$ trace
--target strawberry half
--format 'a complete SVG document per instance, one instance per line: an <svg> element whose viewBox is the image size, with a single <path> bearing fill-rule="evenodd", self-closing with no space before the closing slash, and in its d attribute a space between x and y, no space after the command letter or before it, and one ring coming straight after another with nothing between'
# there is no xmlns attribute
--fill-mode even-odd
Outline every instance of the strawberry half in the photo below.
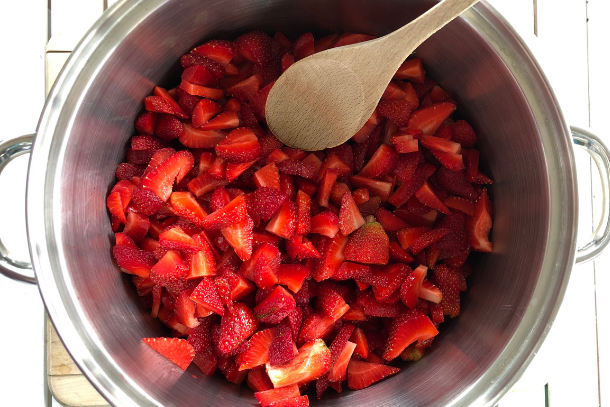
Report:
<svg viewBox="0 0 610 407"><path fill-rule="evenodd" d="M235 303L232 308L227 310L221 319L219 343L218 346L223 353L229 353L236 349L249 337L255 332L258 326L258 322L252 310L242 303Z"/></svg>
<svg viewBox="0 0 610 407"><path fill-rule="evenodd" d="M359 361L352 359L349 363L347 369L347 376L348 386L350 389L357 390L365 388L378 381L388 376L398 373L401 369L384 365Z"/></svg>
<svg viewBox="0 0 610 407"><path fill-rule="evenodd" d="M194 157L189 151L179 151L172 155L160 164L142 179L142 187L153 191L161 200L166 201L170 196L172 192L174 181L178 183L190 172L194 165Z"/></svg>
<svg viewBox="0 0 610 407"><path fill-rule="evenodd" d="M206 217L202 223L203 227L209 230L216 230L236 224L245 220L247 216L247 211L245 198L243 196L239 196L234 199L226 206L213 212Z"/></svg>
<svg viewBox="0 0 610 407"><path fill-rule="evenodd" d="M240 54L250 61L258 65L265 65L271 57L271 38L265 33L261 31L254 31L242 35L237 38L235 42L238 50Z"/></svg>
<svg viewBox="0 0 610 407"><path fill-rule="evenodd" d="M214 312L221 316L225 313L223 305L217 291L217 288L213 280L209 278L203 278L199 284L193 291L190 297L193 301L209 310Z"/></svg>
<svg viewBox="0 0 610 407"><path fill-rule="evenodd" d="M428 317L419 310L411 310L393 320L388 332L388 339L383 356L385 360L390 361L399 356L406 347L412 343L418 340L422 341L433 337L439 333Z"/></svg>
<svg viewBox="0 0 610 407"><path fill-rule="evenodd" d="M283 387L295 384L305 384L318 378L324 374L329 370L331 358L330 351L322 339L317 339L304 344L298 351L298 355L289 362L287 364L273 368L268 364L266 365L267 373L275 388Z"/></svg>
<svg viewBox="0 0 610 407"><path fill-rule="evenodd" d="M368 264L387 264L389 257L389 239L382 226L377 222L371 222L364 225L352 234L345 249L345 260Z"/></svg>
<svg viewBox="0 0 610 407"><path fill-rule="evenodd" d="M215 148L216 154L230 162L241 163L250 162L255 160L259 157L260 151L260 146L258 142L258 139L251 129L247 127L241 127L230 132L225 139L220 142Z"/></svg>
<svg viewBox="0 0 610 407"><path fill-rule="evenodd" d="M246 218L242 221L220 229L222 234L230 245L232 246L236 253L243 262L251 258L253 247L252 248L254 222L250 217L246 215Z"/></svg>
<svg viewBox="0 0 610 407"><path fill-rule="evenodd" d="M158 353L170 361L183 370L186 370L192 361L195 355L193 348L186 340L175 338L143 338L143 342L149 346Z"/></svg>
<svg viewBox="0 0 610 407"><path fill-rule="evenodd" d="M251 369L257 366L264 365L269 361L269 348L276 334L276 328L269 328L271 329L266 329L256 332L249 340L245 351L241 354L239 370Z"/></svg>
<svg viewBox="0 0 610 407"><path fill-rule="evenodd" d="M415 111L410 117L408 121L407 129L412 130L421 130L426 135L433 135L441 124L443 123L456 108L455 104L447 102L441 102Z"/></svg>

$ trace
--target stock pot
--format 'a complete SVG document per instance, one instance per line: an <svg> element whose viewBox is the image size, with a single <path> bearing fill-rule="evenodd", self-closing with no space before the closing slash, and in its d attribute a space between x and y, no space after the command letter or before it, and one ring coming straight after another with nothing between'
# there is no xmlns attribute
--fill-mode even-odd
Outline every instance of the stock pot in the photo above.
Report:
<svg viewBox="0 0 610 407"><path fill-rule="evenodd" d="M118 406L249 406L256 403L249 388L232 385L220 376L205 377L192 365L186 373L172 367L140 341L144 337L163 336L163 328L141 305L129 279L114 265L111 254L113 239L105 203L117 163L122 162L135 119L155 83L175 87L179 57L195 45L212 38L232 38L248 30L282 31L291 36L310 30L317 35L350 31L382 36L408 22L437 3L428 0L120 0L97 21L72 54L49 95L35 137L27 136L0 145L0 171L12 158L32 148L27 187L27 223L32 265L12 260L1 244L3 274L37 283L50 316L64 344L85 375L109 402ZM594 258L608 244L608 186L609 152L600 140L585 130L567 127L551 88L530 52L509 25L483 0L417 48L431 75L456 98L462 111L479 135L481 155L487 159L485 172L494 178L493 193L494 212L493 253L476 257L468 291L464 294L462 315L444 325L428 354L419 362L404 365L401 373L363 390L330 395L312 404L320 406L491 406L510 388L527 366L544 339L559 308L574 262ZM602 222L588 243L576 249L577 191L573 144L586 148L599 166L604 194Z"/></svg>

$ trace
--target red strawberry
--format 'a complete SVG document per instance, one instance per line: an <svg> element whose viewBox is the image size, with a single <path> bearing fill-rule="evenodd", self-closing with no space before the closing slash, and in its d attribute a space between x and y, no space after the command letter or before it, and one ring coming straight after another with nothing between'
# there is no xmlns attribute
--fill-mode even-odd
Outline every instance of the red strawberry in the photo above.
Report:
<svg viewBox="0 0 610 407"><path fill-rule="evenodd" d="M165 89L159 87L155 87L154 92L155 96L159 97L164 103L170 106L170 112L162 112L165 113L170 113L176 116L181 119L187 119L188 117L178 104L169 94Z"/></svg>
<svg viewBox="0 0 610 407"><path fill-rule="evenodd" d="M295 301L291 294L282 287L278 286L273 290L271 294L256 306L254 310L259 321L276 324L286 317L296 306Z"/></svg>
<svg viewBox="0 0 610 407"><path fill-rule="evenodd" d="M219 357L218 362L218 367L229 382L233 383L238 385L242 383L246 376L248 372L246 371L239 371L238 366L236 362L236 357L230 357L226 358L224 357Z"/></svg>
<svg viewBox="0 0 610 407"><path fill-rule="evenodd" d="M187 341L193 348L196 353L204 353L209 350L212 344L211 339L211 332L212 320L209 318L202 318L199 325L189 330L189 335Z"/></svg>
<svg viewBox="0 0 610 407"><path fill-rule="evenodd" d="M438 224L438 228L445 228L451 231L448 235L439 240L436 244L439 249L451 255L458 253L462 253L468 250L469 246L469 237L466 228L466 216L459 212L455 212L450 215L445 216L442 221Z"/></svg>
<svg viewBox="0 0 610 407"><path fill-rule="evenodd" d="M422 283L419 296L423 299L430 302L439 304L442 301L443 295L439 288L435 286L428 280L424 279ZM452 299L453 302L456 299Z"/></svg>
<svg viewBox="0 0 610 407"><path fill-rule="evenodd" d="M254 213L264 221L268 221L275 215L287 198L286 194L283 193L277 189L268 187L261 187L254 191L251 196Z"/></svg>
<svg viewBox="0 0 610 407"><path fill-rule="evenodd" d="M262 407L266 407L271 405L273 403L292 398L299 397L300 395L299 389L298 385L294 384L295 385L286 386L266 391L258 392L254 394L256 398Z"/></svg>
<svg viewBox="0 0 610 407"><path fill-rule="evenodd" d="M286 200L272 219L267 224L266 230L278 236L288 239L293 235L297 224L297 209L295 204L291 200Z"/></svg>
<svg viewBox="0 0 610 407"><path fill-rule="evenodd" d="M470 237L470 245L474 250L484 252L492 252L492 244L489 240L489 233L492 226L491 216L492 212L491 202L488 197L486 189L484 189L475 204L475 212L473 216L468 218L467 223L467 230Z"/></svg>
<svg viewBox="0 0 610 407"><path fill-rule="evenodd" d="M289 53L285 53L282 57L281 62L281 67L282 73L286 71L289 67L293 65L295 61L295 56Z"/></svg>
<svg viewBox="0 0 610 407"><path fill-rule="evenodd" d="M108 196L107 201L107 206L110 213L114 216L118 218L121 223L126 223L127 221L126 216L124 210L124 206L119 192L113 192Z"/></svg>
<svg viewBox="0 0 610 407"><path fill-rule="evenodd" d="M477 192L473 186L468 183L464 170L458 171L452 171L442 167L437 171L437 179L438 185L450 193L464 197L475 201L478 196Z"/></svg>
<svg viewBox="0 0 610 407"><path fill-rule="evenodd" d="M386 302L395 293L399 290L405 279L411 272L411 268L404 264L399 263L386 266L383 270L389 281L387 285L373 287L373 292L377 300L381 302Z"/></svg>
<svg viewBox="0 0 610 407"><path fill-rule="evenodd" d="M382 227L378 222L371 222L364 225L352 234L348 243L345 249L345 259L351 261L368 264L387 264L389 257L389 239Z"/></svg>
<svg viewBox="0 0 610 407"><path fill-rule="evenodd" d="M213 86L217 85L219 79L216 75L213 70L204 65L191 65L184 70L181 76L182 80L184 80L196 85L205 86ZM183 60L187 64L192 63L196 57L189 58L188 56Z"/></svg>
<svg viewBox="0 0 610 407"><path fill-rule="evenodd" d="M193 53L182 55L180 60L182 68L186 70L187 68L198 65L205 67L208 71L208 75L217 80L222 78L225 73L225 69L222 64L214 60L203 55Z"/></svg>
<svg viewBox="0 0 610 407"><path fill-rule="evenodd" d="M339 227L342 233L346 236L359 228L366 223L360 212L355 202L350 193L344 194L342 199L339 217Z"/></svg>
<svg viewBox="0 0 610 407"><path fill-rule="evenodd" d="M242 127L233 131L215 147L215 150L218 155L230 162L236 162L241 163L250 162L258 158L260 152L260 148L257 137L254 134L250 128Z"/></svg>
<svg viewBox="0 0 610 407"><path fill-rule="evenodd" d="M136 131L140 133L152 135L154 132L158 118L158 114L151 112L144 112L136 119L135 126Z"/></svg>
<svg viewBox="0 0 610 407"><path fill-rule="evenodd" d="M403 305L399 303L395 303L391 304L381 303L375 299L372 291L367 291L359 297L356 303L364 307L364 311L366 315L380 317L387 317L394 318L403 313L405 309Z"/></svg>
<svg viewBox="0 0 610 407"><path fill-rule="evenodd" d="M129 180L134 177L142 177L145 168L141 165L137 165L128 163L122 163L118 165L118 166L115 172L116 177L120 180Z"/></svg>
<svg viewBox="0 0 610 407"><path fill-rule="evenodd" d="M347 369L347 374L348 386L350 389L357 390L365 388L378 381L388 376L400 372L399 368L392 367L384 365L358 361L352 359L349 363Z"/></svg>
<svg viewBox="0 0 610 407"><path fill-rule="evenodd" d="M359 264L346 261L345 260L337 271L333 276L333 279L341 281L351 279L357 280L364 277L370 275L371 271L369 266Z"/></svg>
<svg viewBox="0 0 610 407"><path fill-rule="evenodd" d="M309 400L307 395L302 396L289 398L279 401L273 403L268 406L272 407L309 407Z"/></svg>
<svg viewBox="0 0 610 407"><path fill-rule="evenodd" d="M239 370L251 369L257 366L266 364L269 360L269 348L276 334L276 328L272 328L266 329L257 332L249 339L245 352L241 354Z"/></svg>
<svg viewBox="0 0 610 407"><path fill-rule="evenodd" d="M333 46L333 48L349 45L371 40L377 38L369 35L360 34L356 33L343 33L337 41Z"/></svg>
<svg viewBox="0 0 610 407"><path fill-rule="evenodd" d="M367 339L363 332L361 328L356 328L353 332L349 339L353 343L356 345L353 352L354 354L359 356L364 359L368 358L369 351L369 347Z"/></svg>
<svg viewBox="0 0 610 407"><path fill-rule="evenodd" d="M420 202L429 207L440 211L445 214L450 214L450 211L437 196L431 188L430 184L426 180L423 185L415 192L415 196Z"/></svg>
<svg viewBox="0 0 610 407"><path fill-rule="evenodd" d="M280 265L277 273L278 283L286 286L294 293L298 292L302 286L306 278L310 277L310 270L306 267L302 265L296 264L283 264Z"/></svg>
<svg viewBox="0 0 610 407"><path fill-rule="evenodd" d="M268 164L264 167L255 172L253 176L253 181L258 188L265 187L270 187L275 189L280 190L279 172L276 164L272 162Z"/></svg>
<svg viewBox="0 0 610 407"><path fill-rule="evenodd" d="M217 357L215 353L210 349L209 349L203 353L196 353L193 361L197 366L205 375L209 376L213 375L216 370L217 364Z"/></svg>
<svg viewBox="0 0 610 407"><path fill-rule="evenodd" d="M184 132L180 135L179 140L184 146L191 148L210 148L215 146L226 137L226 132L218 130L205 130L197 129L184 122Z"/></svg>
<svg viewBox="0 0 610 407"><path fill-rule="evenodd" d="M230 203L231 199L226 188L221 186L214 190L210 198L209 207L210 211L214 212L224 207Z"/></svg>
<svg viewBox="0 0 610 407"><path fill-rule="evenodd" d="M212 276L216 275L216 260L208 242L203 238L195 234L194 238L201 248L201 250L195 253L190 256L189 265L190 270L187 279L192 279L207 276Z"/></svg>
<svg viewBox="0 0 610 407"><path fill-rule="evenodd" d="M444 315L449 315L452 319L460 314L460 301L459 294L461 281L463 277L458 270L448 267L445 265L438 265L434 271L434 276L438 286L442 294L442 299L440 303Z"/></svg>
<svg viewBox="0 0 610 407"><path fill-rule="evenodd" d="M333 213L329 211L325 211L316 215L311 218L311 233L317 233L330 238L334 238L339 230L339 218Z"/></svg>
<svg viewBox="0 0 610 407"><path fill-rule="evenodd" d="M271 57L271 38L265 33L261 31L253 31L239 36L236 41L237 48L241 55L250 61L258 65L265 65Z"/></svg>
<svg viewBox="0 0 610 407"><path fill-rule="evenodd" d="M298 353L295 342L294 344L291 328L289 322L286 320L278 325L276 329L276 334L269 347L269 365L273 367L281 365L293 359Z"/></svg>
<svg viewBox="0 0 610 407"><path fill-rule="evenodd" d="M212 88L193 84L185 80L182 80L179 86L181 90L192 96L196 96L215 100L219 100L223 99L225 94L224 90L220 89Z"/></svg>
<svg viewBox="0 0 610 407"><path fill-rule="evenodd" d="M273 385L265 372L264 368L259 368L248 371L247 380L247 384L253 391L258 392L265 391L273 389Z"/></svg>
<svg viewBox="0 0 610 407"><path fill-rule="evenodd" d="M412 309L416 307L420 294L422 283L427 273L427 267L420 265L407 276L405 280L400 289L400 298L405 305Z"/></svg>
<svg viewBox="0 0 610 407"><path fill-rule="evenodd" d="M297 225L295 233L301 235L305 235L310 233L311 227L311 197L302 191L298 190L296 199L297 209Z"/></svg>
<svg viewBox="0 0 610 407"><path fill-rule="evenodd" d="M188 327L189 328L193 328L197 327L200 323L195 315L196 307L195 303L189 298L189 291L187 290L180 293L177 298L175 304L174 312L177 319L179 323Z"/></svg>
<svg viewBox="0 0 610 407"><path fill-rule="evenodd" d="M375 152L368 162L360 172L359 176L371 178L382 178L393 173L398 161L399 155L393 148L383 143Z"/></svg>
<svg viewBox="0 0 610 407"><path fill-rule="evenodd" d="M208 173L205 173L200 175L196 178L190 181L187 186L190 192L197 196L201 196L211 191L220 186L226 185L229 181L222 179L218 179Z"/></svg>
<svg viewBox="0 0 610 407"><path fill-rule="evenodd" d="M266 162L269 163L274 162L277 164L289 159L288 155L281 150L280 149L276 149L271 152L267 158Z"/></svg>
<svg viewBox="0 0 610 407"><path fill-rule="evenodd" d="M465 169L463 158L461 154L457 154L440 151L435 150L431 150L431 152L434 156L444 167L453 171L457 171Z"/></svg>
<svg viewBox="0 0 610 407"><path fill-rule="evenodd" d="M208 215L203 221L202 226L209 230L216 230L241 222L245 219L247 215L246 202L244 196L239 196L234 199L226 206Z"/></svg>
<svg viewBox="0 0 610 407"><path fill-rule="evenodd" d="M396 79L406 79L413 82L417 83L421 83L424 81L425 71L423 68L423 65L420 58L411 58L413 59L406 60L398 69L394 77Z"/></svg>
<svg viewBox="0 0 610 407"><path fill-rule="evenodd" d="M167 288L171 292L180 292L187 285L185 279L188 274L188 268L182 260L179 253L173 250L169 250L151 269L150 278L154 283Z"/></svg>
<svg viewBox="0 0 610 407"><path fill-rule="evenodd" d="M222 111L222 107L218 104L208 99L201 99L194 108L192 116L192 122L194 127L199 127L208 122L212 118L218 114Z"/></svg>
<svg viewBox="0 0 610 407"><path fill-rule="evenodd" d="M389 249L390 259L391 260L396 262L411 263L414 259L402 248L400 244L394 241L390 241Z"/></svg>
<svg viewBox="0 0 610 407"><path fill-rule="evenodd" d="M407 180L389 197L388 201L397 208L405 204L409 199L424 183L436 170L434 166L427 163L419 164L412 177ZM439 171L444 169L443 166Z"/></svg>
<svg viewBox="0 0 610 407"><path fill-rule="evenodd" d="M158 123L155 128L155 134L160 138L164 140L172 140L180 137L184 132L184 124L175 117L171 115L163 114L159 117Z"/></svg>
<svg viewBox="0 0 610 407"><path fill-rule="evenodd" d="M375 217L382 226L386 232L396 232L403 229L408 227L408 224L392 213L385 209L379 208L375 213Z"/></svg>
<svg viewBox="0 0 610 407"><path fill-rule="evenodd" d="M174 111L172 105L166 102L162 97L158 96L149 96L144 99L145 109L152 113L159 113L174 114Z"/></svg>
<svg viewBox="0 0 610 407"><path fill-rule="evenodd" d="M406 94L398 84L393 81L389 83L381 97L381 101L392 100L398 100L405 99Z"/></svg>
<svg viewBox="0 0 610 407"><path fill-rule="evenodd" d="M201 131L219 130L232 129L236 128L240 126L240 121L237 113L233 111L228 111L228 110L219 114L213 118L198 127Z"/></svg>
<svg viewBox="0 0 610 407"><path fill-rule="evenodd" d="M149 277L151 270L155 263L154 255L145 251L123 245L118 245L113 247L113 255L117 263L121 270L129 274L133 274L145 278Z"/></svg>
<svg viewBox="0 0 610 407"><path fill-rule="evenodd" d="M134 212L130 212L127 216L125 227L123 233L128 236L132 239L137 242L141 241L146 235L150 226L150 222L147 216L139 213Z"/></svg>
<svg viewBox="0 0 610 407"><path fill-rule="evenodd" d="M477 136L472 128L466 121L462 120L457 120L451 127L451 137L452 141L460 144L464 148L473 148L477 141Z"/></svg>
<svg viewBox="0 0 610 407"><path fill-rule="evenodd" d="M350 308L346 303L340 294L328 286L324 285L320 285L318 288L318 303L322 316L332 317L335 321L341 318Z"/></svg>
<svg viewBox="0 0 610 407"><path fill-rule="evenodd" d="M175 338L166 338L143 338L143 342L145 343L161 355L183 370L187 368L193 359L195 355L193 348L186 340Z"/></svg>
<svg viewBox="0 0 610 407"><path fill-rule="evenodd" d="M175 153L160 164L142 179L142 187L153 191L161 200L166 201L170 196L173 188L174 180L179 183L190 171L194 165L194 157L189 151L181 151Z"/></svg>
<svg viewBox="0 0 610 407"><path fill-rule="evenodd" d="M232 308L226 311L222 318L220 328L220 335L218 347L224 353L229 353L236 349L249 337L255 332L258 326L258 322L252 310L242 303L235 303Z"/></svg>
<svg viewBox="0 0 610 407"><path fill-rule="evenodd" d="M456 105L448 102L441 102L415 111L409 119L407 128L410 130L420 130L427 135L433 135L443 121L448 118L451 113L456 109Z"/></svg>
<svg viewBox="0 0 610 407"><path fill-rule="evenodd" d="M223 228L220 231L227 241L233 248L242 261L245 261L251 258L252 250L253 232L254 222L250 217L246 215L246 218L242 221Z"/></svg>
<svg viewBox="0 0 610 407"><path fill-rule="evenodd" d="M117 246L124 245L130 247L130 248L139 250L138 246L130 237L123 233L115 233L115 238L116 244Z"/></svg>
<svg viewBox="0 0 610 407"><path fill-rule="evenodd" d="M305 33L300 36L295 42L293 47L294 51L295 60L297 61L301 59L305 58L311 55L315 52L314 49L314 38L312 33Z"/></svg>
<svg viewBox="0 0 610 407"><path fill-rule="evenodd" d="M226 90L227 94L238 99L243 102L249 101L259 90L263 84L263 80L261 76L257 74L255 74L246 79L231 86ZM240 111L243 114L248 106L244 105ZM245 120L244 119L244 124L247 124Z"/></svg>
<svg viewBox="0 0 610 407"><path fill-rule="evenodd" d="M190 192L173 192L170 197L170 204L173 212L199 226L203 226L203 222L207 214L205 211Z"/></svg>
<svg viewBox="0 0 610 407"><path fill-rule="evenodd" d="M317 174L316 181L320 181L328 169L333 169L337 171L337 176L339 177L350 173L350 167L334 152L330 152L326 158L319 169Z"/></svg>
<svg viewBox="0 0 610 407"><path fill-rule="evenodd" d="M380 197L382 201L387 201L390 196L392 189L392 184L388 182L380 181L369 178L364 177L357 175L359 176L352 176L351 180L354 186L360 188L367 188L370 194L376 196Z"/></svg>
<svg viewBox="0 0 610 407"><path fill-rule="evenodd" d="M460 153L461 148L460 144L434 136L422 135L419 139L422 146L427 148L427 149L456 154Z"/></svg>
<svg viewBox="0 0 610 407"><path fill-rule="evenodd" d="M440 228L425 232L425 233L418 237L409 247L413 254L416 254L428 246L446 236L450 233L450 229Z"/></svg>
<svg viewBox="0 0 610 407"><path fill-rule="evenodd" d="M425 340L434 337L438 332L428 317L418 310L411 310L393 320L388 332L388 339L383 356L385 360L390 361L399 356L406 347L417 340Z"/></svg>
<svg viewBox="0 0 610 407"><path fill-rule="evenodd" d="M250 168L256 161L244 163L230 163L232 162L227 163L226 172L226 179L228 182L232 182L237 179L240 175Z"/></svg>
<svg viewBox="0 0 610 407"><path fill-rule="evenodd" d="M345 259L345 251L348 244L348 238L340 233L338 233L335 237L329 240L325 245L321 260L318 266L313 273L313 278L318 282L329 278L333 276L339 268Z"/></svg>
<svg viewBox="0 0 610 407"><path fill-rule="evenodd" d="M376 109L371 116L363 126L352 138L353 142L360 143L361 146L367 147L365 143L378 126L382 118L378 111ZM354 167L354 169L356 172L359 168Z"/></svg>
<svg viewBox="0 0 610 407"><path fill-rule="evenodd" d="M380 115L387 118L398 126L403 127L407 125L411 112L414 107L412 102L406 99L400 99L398 100L381 100L378 104L377 109Z"/></svg>
<svg viewBox="0 0 610 407"><path fill-rule="evenodd" d="M327 347L322 339L317 339L304 344L298 351L298 355L289 362L287 364L273 368L268 363L266 367L267 372L275 388L283 387L295 384L304 384L316 379L323 375L329 370L331 358L330 350Z"/></svg>
<svg viewBox="0 0 610 407"><path fill-rule="evenodd" d="M187 234L179 227L172 227L159 235L159 242L161 246L173 250L178 250L187 253L193 253L202 250L201 246L192 237Z"/></svg>
<svg viewBox="0 0 610 407"><path fill-rule="evenodd" d="M224 65L228 64L233 58L237 54L237 49L234 43L230 41L222 40L211 40L204 44L199 46L192 50L192 53L208 57Z"/></svg>
<svg viewBox="0 0 610 407"><path fill-rule="evenodd" d="M295 160L293 159L287 159L278 164L278 167L280 171L286 174L295 175L300 176L307 179L313 179L317 173L316 169L313 165L309 165L308 166L309 162Z"/></svg>
<svg viewBox="0 0 610 407"><path fill-rule="evenodd" d="M201 281L193 291L190 298L198 304L222 316L225 312L224 307L218 294L216 286L213 280L206 277L201 280Z"/></svg>
<svg viewBox="0 0 610 407"><path fill-rule="evenodd" d="M409 153L418 151L419 147L418 140L413 138L413 136L400 131L391 136L390 141L394 146L398 153Z"/></svg>
<svg viewBox="0 0 610 407"><path fill-rule="evenodd" d="M262 289L267 289L271 288L278 282L276 274L280 263L280 253L278 248L268 243L263 243L256 248L253 253L251 259L241 265L241 272L243 276L255 282L258 287Z"/></svg>

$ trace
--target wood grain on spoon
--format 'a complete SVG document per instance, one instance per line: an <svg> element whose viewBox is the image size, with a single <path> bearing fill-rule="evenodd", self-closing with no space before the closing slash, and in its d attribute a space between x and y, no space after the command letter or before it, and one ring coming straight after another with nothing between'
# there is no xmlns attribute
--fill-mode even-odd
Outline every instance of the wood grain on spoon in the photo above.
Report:
<svg viewBox="0 0 610 407"><path fill-rule="evenodd" d="M477 2L479 0L444 0L415 20L388 35L374 40L324 51L308 57L292 65L276 82L269 94L266 105L266 120L273 134L286 145L306 150L320 150L342 144L355 134L371 116L388 84L401 64L423 41Z"/></svg>

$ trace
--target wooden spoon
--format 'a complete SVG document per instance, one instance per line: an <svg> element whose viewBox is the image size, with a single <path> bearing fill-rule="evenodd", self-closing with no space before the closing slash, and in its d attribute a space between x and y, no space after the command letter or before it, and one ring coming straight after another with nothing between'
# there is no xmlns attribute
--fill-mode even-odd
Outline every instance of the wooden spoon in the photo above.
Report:
<svg viewBox="0 0 610 407"><path fill-rule="evenodd" d="M310 56L292 65L276 82L269 94L266 104L266 119L271 130L278 139L288 146L305 150L319 150L340 145L349 139L362 127L372 114L389 82L405 59L426 39L479 0L444 0L412 22L385 36L374 40L328 50Z"/></svg>

